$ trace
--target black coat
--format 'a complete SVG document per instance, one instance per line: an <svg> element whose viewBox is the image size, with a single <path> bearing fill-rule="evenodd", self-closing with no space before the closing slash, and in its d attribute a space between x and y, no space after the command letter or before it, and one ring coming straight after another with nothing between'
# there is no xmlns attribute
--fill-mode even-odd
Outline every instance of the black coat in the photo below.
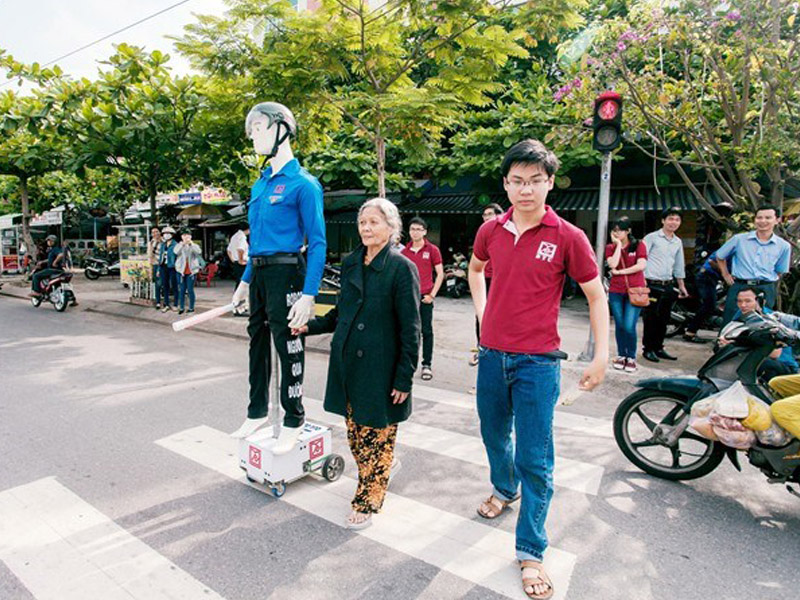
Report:
<svg viewBox="0 0 800 600"><path fill-rule="evenodd" d="M349 400L356 424L380 428L406 420L411 414L411 395L403 404L392 404L391 393L393 389L410 393L418 358L420 333L420 284L417 270L413 263L387 245L367 267L363 265L365 250L363 246L346 257L342 265L340 297L337 306L328 313L309 322L309 335L334 331L333 336L324 405L328 412L344 415Z"/></svg>

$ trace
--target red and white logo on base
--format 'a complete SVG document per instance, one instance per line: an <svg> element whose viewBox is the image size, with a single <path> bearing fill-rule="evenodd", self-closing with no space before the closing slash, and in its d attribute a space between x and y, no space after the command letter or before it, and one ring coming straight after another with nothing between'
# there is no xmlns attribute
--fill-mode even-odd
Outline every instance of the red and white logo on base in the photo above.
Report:
<svg viewBox="0 0 800 600"><path fill-rule="evenodd" d="M256 468L261 468L261 450L254 446L249 446L249 464Z"/></svg>
<svg viewBox="0 0 800 600"><path fill-rule="evenodd" d="M309 449L310 459L314 459L319 457L323 455L324 451L324 441L322 437L309 441Z"/></svg>

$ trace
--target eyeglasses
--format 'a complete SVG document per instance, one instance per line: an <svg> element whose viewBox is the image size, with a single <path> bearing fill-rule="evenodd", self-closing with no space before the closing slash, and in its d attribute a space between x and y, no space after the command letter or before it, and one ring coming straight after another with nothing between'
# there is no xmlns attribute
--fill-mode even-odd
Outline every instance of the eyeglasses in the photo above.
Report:
<svg viewBox="0 0 800 600"><path fill-rule="evenodd" d="M530 186L531 188L548 182L550 180L547 178L544 179L522 180L515 179L507 180L507 185L512 188L517 190L522 189Z"/></svg>

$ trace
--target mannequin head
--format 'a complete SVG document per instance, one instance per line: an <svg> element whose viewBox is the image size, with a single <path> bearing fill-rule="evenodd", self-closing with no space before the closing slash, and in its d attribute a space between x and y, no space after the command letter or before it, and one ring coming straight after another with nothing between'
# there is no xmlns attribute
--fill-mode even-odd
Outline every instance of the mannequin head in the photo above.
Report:
<svg viewBox="0 0 800 600"><path fill-rule="evenodd" d="M256 152L268 159L275 157L284 144L289 147L291 139L296 136L297 128L296 120L290 110L282 104L271 102L264 102L253 107L247 115L245 126L247 136L252 140Z"/></svg>

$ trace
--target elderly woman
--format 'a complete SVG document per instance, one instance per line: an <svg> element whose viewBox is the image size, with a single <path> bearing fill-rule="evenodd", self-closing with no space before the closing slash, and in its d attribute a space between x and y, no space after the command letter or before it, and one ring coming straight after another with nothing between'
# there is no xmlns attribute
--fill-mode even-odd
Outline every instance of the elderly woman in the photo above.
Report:
<svg viewBox="0 0 800 600"><path fill-rule="evenodd" d="M381 509L389 481L398 424L410 417L412 377L417 365L420 333L420 285L417 270L411 262L390 247L400 236L401 222L396 206L386 199L376 198L365 203L359 211L358 230L363 245L345 258L342 266L340 298L337 307L292 333L312 335L334 331L324 405L327 411L345 416L350 448L358 467L358 485L346 526L352 529L362 529L370 525L372 515Z"/></svg>

